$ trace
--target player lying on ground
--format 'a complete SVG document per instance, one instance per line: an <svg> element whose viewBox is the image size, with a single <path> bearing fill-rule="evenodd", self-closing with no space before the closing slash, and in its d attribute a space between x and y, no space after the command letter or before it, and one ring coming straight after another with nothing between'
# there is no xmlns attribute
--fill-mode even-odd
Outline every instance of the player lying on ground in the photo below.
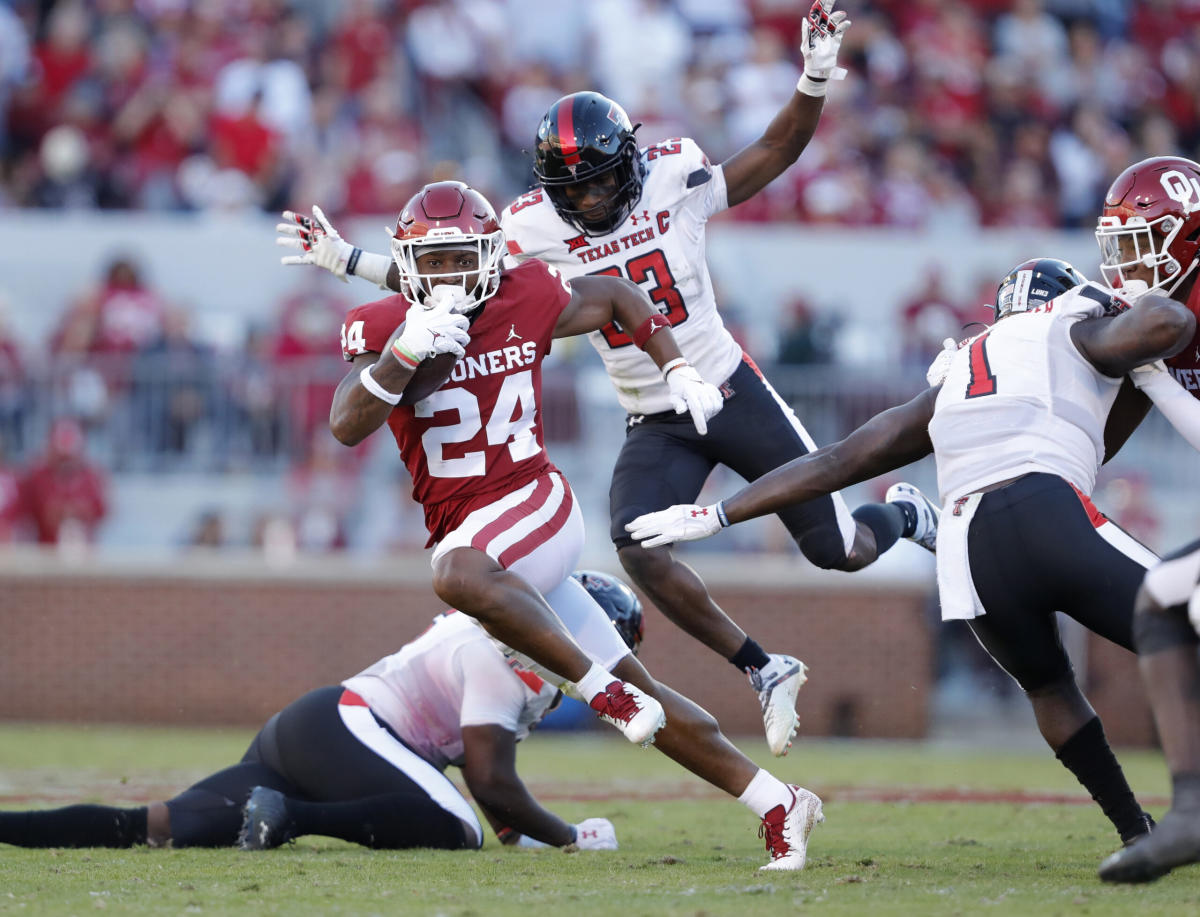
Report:
<svg viewBox="0 0 1200 917"><path fill-rule="evenodd" d="M512 262L541 259L569 279L591 275L627 277L645 288L672 327L682 351L705 378L721 385L726 408L705 427L676 416L670 385L638 346L631 326L614 322L588 334L628 415L623 446L613 471L610 495L610 534L626 572L671 621L747 674L761 705L768 745L774 755L784 755L797 728L795 697L805 678L805 665L791 655L769 653L723 612L695 571L664 547L648 551L636 547L623 526L644 512L695 499L714 468L721 463L749 481L816 447L809 434L723 324L706 263L705 230L711 216L750 199L797 161L817 129L830 80L842 75L836 57L850 23L830 0L817 0L802 25L803 76L761 136L722 163L712 164L694 140L679 137L639 150L635 127L619 103L596 92L575 92L556 101L542 118L533 143L533 170L540 184L502 210L501 221ZM780 517L807 560L822 568L858 570L904 533L905 515L893 505L852 515L840 494L781 511ZM286 211L279 243L301 250L283 263L318 265L343 279L354 275L400 292L399 267L387 256L362 251L342 239L315 206L312 219ZM748 427L762 434L751 443L744 434Z"/></svg>
<svg viewBox="0 0 1200 917"><path fill-rule="evenodd" d="M25 812L0 812L0 842L26 847L126 847L138 844L216 847L239 843L248 850L273 847L304 834L326 835L376 848L476 849L482 845L483 832L472 808L443 773L448 765L458 766L473 797L506 844L525 837L546 845L615 850L617 843L611 822L597 817L572 826L538 804L520 779L515 768L516 746L561 698L560 692L533 673L512 664L479 626L466 615L450 612L439 616L419 638L338 685L313 690L272 716L251 743L240 763L207 777L170 800L132 808L86 805ZM573 577L603 608L614 629L636 652L643 630L641 605L625 584L605 574L586 572Z"/></svg>
<svg viewBox="0 0 1200 917"><path fill-rule="evenodd" d="M841 441L795 461L712 506L679 506L635 520L629 527L634 537L654 544L707 537L723 527L889 472L931 453L935 456L943 508L936 526L938 581L943 619L965 619L985 649L1021 686L1031 702L1040 731L1055 754L1092 794L1126 843L1145 833L1153 823L1136 801L1107 742L1099 719L1077 686L1053 616L1060 610L1117 645L1133 649L1133 598L1154 555L1104 518L1089 498L1101 461L1124 441L1133 426L1105 429L1122 387L1144 402L1123 377L1138 366L1177 352L1195 333L1195 319L1182 305L1158 293L1145 294L1132 306L1096 283L1069 288L1080 278L1066 263L1042 258L1016 268L998 290L995 324L952 353L944 381L905 404L876 416Z"/></svg>
<svg viewBox="0 0 1200 917"><path fill-rule="evenodd" d="M341 443L356 444L386 423L413 478L413 498L422 504L431 538L434 591L448 604L478 619L487 631L537 667L554 684L573 683L573 691L635 742L651 743L692 772L739 799L763 820L772 869L802 869L808 833L822 817L820 800L811 792L781 782L733 748L707 712L653 679L612 632L601 609L569 576L583 551L583 520L568 483L544 451L541 422L541 366L554 338L584 333L616 320L660 367L681 413L687 410L698 428L721 407L720 393L681 358L667 323L636 284L617 277L581 277L569 283L535 259L506 270L499 266L505 242L489 203L460 182L439 182L424 187L402 210L393 246L404 292L351 310L342 333L344 355L355 364L335 391L330 427Z"/></svg>

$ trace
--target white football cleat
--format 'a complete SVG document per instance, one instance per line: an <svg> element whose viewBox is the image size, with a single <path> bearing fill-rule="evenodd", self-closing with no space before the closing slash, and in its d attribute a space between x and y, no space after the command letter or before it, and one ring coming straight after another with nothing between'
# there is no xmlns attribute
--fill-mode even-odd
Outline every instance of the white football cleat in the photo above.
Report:
<svg viewBox="0 0 1200 917"><path fill-rule="evenodd" d="M759 836L765 838L766 848L772 860L759 870L802 870L806 864L807 842L814 827L824 821L822 802L814 793L796 785L787 785L792 794L791 806L786 809L781 803L763 817Z"/></svg>
<svg viewBox="0 0 1200 917"><path fill-rule="evenodd" d="M768 666L761 670L754 670L749 673L750 684L758 694L762 709L765 733L770 751L775 756L785 755L798 728L798 717L795 710L796 697L800 688L806 681L807 666L797 658L785 655L770 655Z"/></svg>
<svg viewBox="0 0 1200 917"><path fill-rule="evenodd" d="M607 685L605 692L594 695L589 704L597 713L599 718L615 726L632 742L647 747L653 743L655 735L665 724L665 712L657 700L641 691L630 683L615 680Z"/></svg>
<svg viewBox="0 0 1200 917"><path fill-rule="evenodd" d="M940 515L940 509L921 493L919 489L905 481L892 485L886 492L885 499L887 503L908 503L915 508L917 522L915 532L905 537L936 554L937 531Z"/></svg>

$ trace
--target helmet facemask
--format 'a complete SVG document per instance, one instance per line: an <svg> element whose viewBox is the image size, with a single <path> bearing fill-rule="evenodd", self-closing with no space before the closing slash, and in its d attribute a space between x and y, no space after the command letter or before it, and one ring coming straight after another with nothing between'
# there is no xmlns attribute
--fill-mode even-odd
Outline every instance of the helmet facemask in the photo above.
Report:
<svg viewBox="0 0 1200 917"><path fill-rule="evenodd" d="M426 235L405 239L393 238L391 243L393 258L398 268L402 295L415 305L424 305L434 287L455 280L461 285L466 295L465 305L453 311L468 314L477 309L499 289L500 266L505 250L503 232L498 230L489 234L469 234L452 228L448 229L431 229ZM468 251L475 253L478 265L476 269L424 274L419 270L418 257L432 251L445 251L450 258L453 252Z"/></svg>
<svg viewBox="0 0 1200 917"><path fill-rule="evenodd" d="M631 213L641 196L642 176L636 143L631 140L624 144L616 161L609 167L568 182L553 182L543 179L543 187L560 217L588 235L603 236L615 231ZM599 179L604 176L612 176L613 190L598 203L586 209L577 208L567 193L567 188Z"/></svg>
<svg viewBox="0 0 1200 917"><path fill-rule="evenodd" d="M1195 260L1184 270L1177 259L1171 255L1171 247L1185 223L1174 215L1168 214L1150 221L1138 216L1130 216L1123 223L1120 215L1100 216L1095 234L1101 251L1101 272L1106 282L1113 289L1141 290L1142 281L1151 290L1162 288L1164 293L1171 294L1196 266ZM1141 268L1153 270L1152 281L1125 275L1130 272Z"/></svg>

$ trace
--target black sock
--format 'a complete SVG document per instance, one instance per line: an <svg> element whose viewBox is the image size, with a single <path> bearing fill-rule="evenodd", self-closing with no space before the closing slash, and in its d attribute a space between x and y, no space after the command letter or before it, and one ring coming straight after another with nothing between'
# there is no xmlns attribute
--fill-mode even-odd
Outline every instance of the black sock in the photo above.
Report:
<svg viewBox="0 0 1200 917"><path fill-rule="evenodd" d="M17 812L0 812L0 842L28 848L66 847L98 847L125 848L147 842L147 807L125 809L95 805L76 805L58 809Z"/></svg>
<svg viewBox="0 0 1200 917"><path fill-rule="evenodd" d="M858 522L864 523L874 534L878 554L882 554L896 543L899 538L911 535L916 532L917 520L916 511L912 504L905 502L865 504L854 510L851 515Z"/></svg>
<svg viewBox="0 0 1200 917"><path fill-rule="evenodd" d="M1116 828L1123 841L1146 832L1145 814L1137 802L1109 745L1098 717L1093 717L1056 752L1056 756L1076 777L1087 790Z"/></svg>
<svg viewBox="0 0 1200 917"><path fill-rule="evenodd" d="M739 649L729 660L734 666L747 673L753 670L760 670L766 668L770 661L769 657L758 643L748 636Z"/></svg>
<svg viewBox="0 0 1200 917"><path fill-rule="evenodd" d="M310 802L287 798L287 808L292 820L292 836L315 834L339 838L377 849L397 849L421 847L444 849L461 849L466 845L462 822L421 793L394 793L341 802Z"/></svg>

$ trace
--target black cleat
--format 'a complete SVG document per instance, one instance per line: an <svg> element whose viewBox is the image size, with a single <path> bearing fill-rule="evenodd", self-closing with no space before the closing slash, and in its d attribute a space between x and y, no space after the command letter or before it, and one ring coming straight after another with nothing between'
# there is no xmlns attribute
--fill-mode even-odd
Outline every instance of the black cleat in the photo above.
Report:
<svg viewBox="0 0 1200 917"><path fill-rule="evenodd" d="M291 819L287 810L287 798L279 791L258 785L252 791L243 809L243 822L236 845L243 850L263 850L275 848L293 839Z"/></svg>
<svg viewBox="0 0 1200 917"><path fill-rule="evenodd" d="M1143 835L1128 846L1105 859L1099 868L1099 877L1106 882L1135 883L1150 882L1166 874L1176 867L1200 861L1200 813L1181 812L1173 809L1147 834Z"/></svg>

